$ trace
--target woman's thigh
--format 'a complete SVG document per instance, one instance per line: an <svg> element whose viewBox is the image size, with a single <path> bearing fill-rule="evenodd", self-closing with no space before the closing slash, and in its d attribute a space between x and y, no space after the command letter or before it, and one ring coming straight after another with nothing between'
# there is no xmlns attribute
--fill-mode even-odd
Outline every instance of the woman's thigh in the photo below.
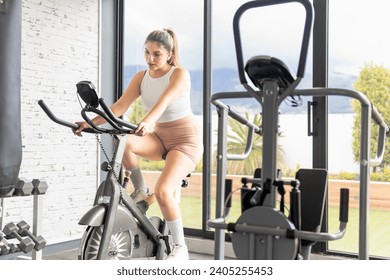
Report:
<svg viewBox="0 0 390 280"><path fill-rule="evenodd" d="M163 188L167 191L171 191L175 190L179 186L181 186L182 181L189 173L193 171L196 165L192 159L182 152L177 150L171 150L167 155L165 165L163 169L156 185L156 188Z"/></svg>
<svg viewBox="0 0 390 280"><path fill-rule="evenodd" d="M162 143L158 137L154 133L150 133L144 136L129 135L127 139L126 152L131 152L135 154L140 157L150 160L162 160L162 156L165 154L165 149Z"/></svg>

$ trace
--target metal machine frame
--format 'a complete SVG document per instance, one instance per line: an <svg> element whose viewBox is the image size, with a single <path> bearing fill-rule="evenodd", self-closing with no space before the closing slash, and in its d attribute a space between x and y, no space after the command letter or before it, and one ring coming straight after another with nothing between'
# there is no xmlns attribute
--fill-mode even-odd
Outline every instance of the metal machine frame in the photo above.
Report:
<svg viewBox="0 0 390 280"><path fill-rule="evenodd" d="M263 155L261 177L258 183L263 186L267 180L274 182L278 180L277 167L277 140L279 109L282 102L288 97L307 96L315 97L330 96L343 96L353 98L359 101L361 106L360 174L359 247L359 259L368 259L368 224L370 167L379 165L383 159L386 135L389 135L389 128L380 114L363 93L351 90L334 88L295 89L304 76L306 60L313 17L313 9L311 3L306 0L258 0L243 4L237 11L234 17L233 26L238 68L240 81L246 91L238 92L225 92L214 94L211 98L211 102L216 106L218 113L218 138L216 212L216 219L208 221L208 225L215 228L215 259L224 259L224 253L225 229L233 229L238 231L267 234L269 236L283 235L280 229L238 224L234 225L227 225L223 216L225 196L226 161L241 158L236 156L227 155L226 148L227 120L228 116L249 127L250 133L256 132L263 136ZM265 6L281 4L295 2L302 4L306 12L306 18L298 67L296 78L287 77L287 86L284 86L284 82L273 77L259 77L261 84L251 78L254 83L260 90L253 88L247 81L244 66L239 24L241 16L248 10ZM259 128L220 100L227 98L249 98L254 98L260 105L262 109L262 124ZM303 233L298 230L295 231L295 236L304 236L310 240L323 241L333 240L341 238L346 225L341 221L339 233L334 234L320 233ZM371 131L370 122L371 118L379 127L379 134L377 150L375 159L370 159L370 139ZM261 207L269 207L274 209L276 205L276 188L271 188L270 193ZM247 148L251 147L252 136L249 134ZM273 58L266 57L259 58L271 63ZM272 259L272 251L266 253L266 259ZM268 237L268 248L272 247L272 238ZM290 73L277 73L283 78ZM243 156L247 155L250 151L246 150Z"/></svg>

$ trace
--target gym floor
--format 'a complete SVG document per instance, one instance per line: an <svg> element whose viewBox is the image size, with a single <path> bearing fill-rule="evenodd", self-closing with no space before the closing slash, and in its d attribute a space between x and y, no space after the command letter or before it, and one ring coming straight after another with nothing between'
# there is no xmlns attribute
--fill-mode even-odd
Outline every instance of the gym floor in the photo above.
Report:
<svg viewBox="0 0 390 280"><path fill-rule="evenodd" d="M211 240L204 240L196 238L186 238L186 242L190 252L190 260L213 260L213 250L214 248ZM66 242L63 247L58 247L53 250L47 247L42 258L45 260L78 260L78 242L76 241ZM234 259L234 254L230 246L226 246L226 259Z"/></svg>
<svg viewBox="0 0 390 280"><path fill-rule="evenodd" d="M187 238L186 242L190 252L190 260L214 260L213 253L214 248L212 240L204 240L196 238ZM61 250L57 250L53 252L48 252L43 255L44 260L78 260L78 251L76 242L72 242L71 245L74 247L72 249L68 249L64 248ZM332 260L341 259L340 257L325 255L312 254L310 258L312 260ZM230 260L235 259L233 250L230 244L225 245L225 259Z"/></svg>
<svg viewBox="0 0 390 280"><path fill-rule="evenodd" d="M78 260L78 250L79 240L73 240L66 242L60 244L48 245L43 249L42 254L42 260ZM190 252L190 260L214 260L213 254L214 250L213 240L205 240L197 238L186 238L186 242ZM0 256L0 260L31 259L31 253L25 254L19 252L14 254L4 255ZM312 254L310 257L311 260L329 260L342 259L341 257L326 255ZM231 244L225 244L225 260L234 260L235 256Z"/></svg>
<svg viewBox="0 0 390 280"><path fill-rule="evenodd" d="M65 251L48 255L44 256L43 259L46 260L77 260L77 249L72 250L66 251ZM213 260L213 256L211 255L202 254L196 253L190 253L190 260Z"/></svg>

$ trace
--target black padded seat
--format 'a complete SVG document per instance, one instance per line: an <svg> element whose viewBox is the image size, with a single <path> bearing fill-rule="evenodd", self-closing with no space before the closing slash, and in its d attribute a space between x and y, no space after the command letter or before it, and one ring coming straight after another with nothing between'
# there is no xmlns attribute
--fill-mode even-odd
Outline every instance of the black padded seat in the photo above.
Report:
<svg viewBox="0 0 390 280"><path fill-rule="evenodd" d="M280 60L274 57L268 56L255 56L248 60L245 66L245 70L251 80L256 87L262 90L264 82L270 80L275 80L278 82L279 86L282 91L290 86L295 80L294 76L287 66Z"/></svg>

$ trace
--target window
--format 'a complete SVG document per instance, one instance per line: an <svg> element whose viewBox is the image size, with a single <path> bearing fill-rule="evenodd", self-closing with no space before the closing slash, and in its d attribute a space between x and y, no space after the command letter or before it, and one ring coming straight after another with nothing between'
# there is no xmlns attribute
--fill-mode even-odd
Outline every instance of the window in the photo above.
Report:
<svg viewBox="0 0 390 280"><path fill-rule="evenodd" d="M191 93L192 110L197 118L200 125L202 125L202 99L203 35L203 1L188 1L170 0L164 1L152 0L136 1L124 0L124 18L123 89L126 88L132 76L138 72L146 68L143 52L144 52L143 44L148 34L152 31L157 29L170 28L174 30L178 38L180 62L183 67L189 70L192 84ZM188 180L190 187L181 189L182 194L180 206L182 211L184 227L192 228L201 228L201 221L202 217L201 212L202 181L201 176L201 163L197 169ZM146 183L153 188L163 164L162 162L144 162L142 167ZM160 215L157 203L155 203L148 212L151 215L155 214Z"/></svg>
<svg viewBox="0 0 390 280"><path fill-rule="evenodd" d="M368 76L362 76L364 71L373 73L379 69L384 76L390 77L390 55L388 51L390 44L390 20L387 15L386 3L380 0L366 1L358 0L353 2L344 0L331 0L329 4L329 87L350 89L365 92L364 83L374 82L377 86L380 82L385 89L379 90L369 99L380 109L388 124L390 120L389 109L380 103L389 102L389 80L383 80L367 81ZM350 188L350 216L346 236L339 241L329 243L329 249L351 253L357 253L359 249L359 197L357 177L359 172L359 164L356 160L356 152L353 147L354 139L353 130L356 113L352 106L351 100L347 98L333 97L329 99L329 169L338 180L330 180L330 194L337 188L343 185ZM369 188L370 198L369 235L368 246L370 256L390 257L389 225L386 221L390 220L390 186L387 174L389 169L388 162L373 172ZM333 199L330 195L329 206L329 225L333 230L338 221L338 212ZM372 134L377 130L377 126L372 126ZM383 99L375 98L380 94L384 94ZM363 77L366 81L362 81Z"/></svg>
<svg viewBox="0 0 390 280"><path fill-rule="evenodd" d="M126 87L131 77L138 71L145 68L143 57L143 44L148 32L170 26L178 34L181 64L190 71L192 82L192 104L194 112L202 124L203 76L203 1L199 0L188 1L168 0L163 3L156 0L147 0L140 2L124 0L124 67L123 86ZM354 89L361 70L367 65L381 66L388 72L390 59L388 52L390 33L390 21L385 13L387 9L381 0L363 1L329 0L329 87L334 88ZM329 242L328 246L329 250L350 253L358 253L358 201L356 189L359 165L354 158L353 143L353 122L356 114L352 107L350 99L341 97L329 97L329 104L329 201L329 232L334 232L338 225L338 187L346 185L353 190L350 198L351 204L350 217L346 237L339 241ZM269 55L279 58L295 73L297 68L304 21L304 9L297 3L286 4L254 9L244 14L240 22L244 56L244 63L251 57L257 55ZM238 74L232 24L234 15L238 8L247 1L243 0L212 0L212 93L238 91L245 91L240 83ZM313 151L312 138L308 136L306 99L302 106L295 108L283 104L280 109L281 113L279 119L281 136L278 140L282 152L279 158L279 164L284 176L294 176L298 168L311 168ZM369 249L370 255L389 257L390 253L388 232L390 227L385 223L390 217L390 182L384 182L389 176L389 166L377 168L370 187L370 218ZM190 187L182 190L182 200L181 204L185 227L200 229L202 224L202 185L201 174L190 177ZM260 114L261 108L257 101L235 99L226 101L243 114L248 113L251 119ZM305 76L298 88L311 88L313 75L311 45L307 59ZM216 151L217 139L216 110L212 105L212 151ZM152 186L160 167L149 164L145 170ZM243 167L236 167L228 175L235 179L254 173L244 171ZM230 221L235 221L240 213L238 192L230 216ZM211 199L211 217L215 214L215 201ZM389 113L384 109L386 123L390 122ZM213 187L212 198L215 197L215 176L212 180ZM238 179L233 187L241 187ZM229 127L228 135L235 132ZM215 162L212 169L215 175ZM202 167L198 166L199 173Z"/></svg>

